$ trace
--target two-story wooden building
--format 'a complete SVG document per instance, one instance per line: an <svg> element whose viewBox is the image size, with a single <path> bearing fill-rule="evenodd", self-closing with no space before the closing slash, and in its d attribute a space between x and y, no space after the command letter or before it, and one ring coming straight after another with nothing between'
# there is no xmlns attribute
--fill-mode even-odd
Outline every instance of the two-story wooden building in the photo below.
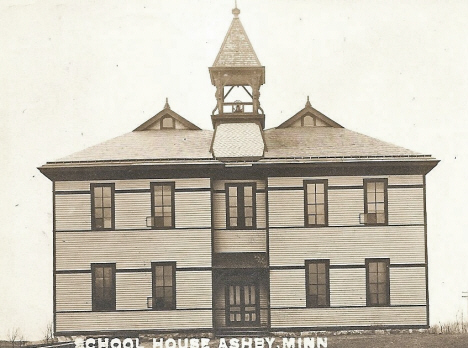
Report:
<svg viewBox="0 0 468 348"><path fill-rule="evenodd" d="M265 130L265 114L260 104L259 91L265 80L265 69L260 63L238 17L240 12L236 7L232 22L215 62L209 70L212 84L216 87L216 106L212 113L213 130L202 130L172 110L167 102L163 110L131 132L38 168L53 182L54 322L56 335L107 334L197 331L209 332L274 331L360 328L420 328L428 326L427 232L425 202L426 175L437 163L436 159L348 130L313 108L308 100L303 109L276 128ZM240 91L244 93L245 99L237 99Z"/></svg>

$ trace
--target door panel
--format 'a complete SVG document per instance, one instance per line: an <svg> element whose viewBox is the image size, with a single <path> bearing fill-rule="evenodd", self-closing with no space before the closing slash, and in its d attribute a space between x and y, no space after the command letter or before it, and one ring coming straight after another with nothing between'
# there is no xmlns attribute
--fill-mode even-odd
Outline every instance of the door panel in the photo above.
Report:
<svg viewBox="0 0 468 348"><path fill-rule="evenodd" d="M259 324L259 293L257 284L242 284L237 283L233 284L227 284L226 289L226 322L228 326L254 326Z"/></svg>

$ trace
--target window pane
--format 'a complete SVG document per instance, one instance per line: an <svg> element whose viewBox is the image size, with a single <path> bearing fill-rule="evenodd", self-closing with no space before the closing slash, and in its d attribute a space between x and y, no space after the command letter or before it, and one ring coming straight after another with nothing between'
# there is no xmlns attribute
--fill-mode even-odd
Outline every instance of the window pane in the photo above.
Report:
<svg viewBox="0 0 468 348"><path fill-rule="evenodd" d="M162 127L165 128L174 128L174 120L170 117L164 117L162 120Z"/></svg>
<svg viewBox="0 0 468 348"><path fill-rule="evenodd" d="M244 196L250 196L251 198L252 194L252 186L245 186L244 189Z"/></svg>
<svg viewBox="0 0 468 348"><path fill-rule="evenodd" d="M237 205L237 197L229 197L229 206L232 207L236 207Z"/></svg>
<svg viewBox="0 0 468 348"><path fill-rule="evenodd" d="M248 217L252 217L253 215L253 209L250 207L245 207L245 216Z"/></svg>
<svg viewBox="0 0 468 348"><path fill-rule="evenodd" d="M251 218L245 218L245 226L248 227L252 227L253 225L253 219Z"/></svg>
<svg viewBox="0 0 468 348"><path fill-rule="evenodd" d="M107 229L108 229L112 228L112 224L110 218L105 218L104 221L103 227Z"/></svg>
<svg viewBox="0 0 468 348"><path fill-rule="evenodd" d="M237 187L230 186L229 189L229 194L230 198L232 196L237 196Z"/></svg>
<svg viewBox="0 0 468 348"><path fill-rule="evenodd" d="M95 207L102 207L102 202L103 204L102 197L95 197L94 201Z"/></svg>
<svg viewBox="0 0 468 348"><path fill-rule="evenodd" d="M308 194L312 194L313 196L315 193L315 189L316 185L314 184L307 184L307 190Z"/></svg>

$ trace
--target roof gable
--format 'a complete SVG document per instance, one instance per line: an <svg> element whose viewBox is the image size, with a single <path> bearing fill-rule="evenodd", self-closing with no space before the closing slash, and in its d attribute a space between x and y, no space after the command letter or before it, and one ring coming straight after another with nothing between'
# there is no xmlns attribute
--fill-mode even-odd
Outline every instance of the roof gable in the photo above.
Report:
<svg viewBox="0 0 468 348"><path fill-rule="evenodd" d="M212 67L260 67L261 65L239 18L238 18L236 13L230 27L221 46L220 50Z"/></svg>
<svg viewBox="0 0 468 348"><path fill-rule="evenodd" d="M308 96L306 106L293 116L275 128L277 129L293 127L301 127L305 126L316 127L326 127L343 128L342 126L312 107Z"/></svg>
<svg viewBox="0 0 468 348"><path fill-rule="evenodd" d="M166 104L163 110L162 110L154 116L136 128L134 131L156 130L163 129L177 129L196 130L200 130L200 128L170 109L169 105L166 100ZM166 118L172 118L172 127L164 127L162 121Z"/></svg>

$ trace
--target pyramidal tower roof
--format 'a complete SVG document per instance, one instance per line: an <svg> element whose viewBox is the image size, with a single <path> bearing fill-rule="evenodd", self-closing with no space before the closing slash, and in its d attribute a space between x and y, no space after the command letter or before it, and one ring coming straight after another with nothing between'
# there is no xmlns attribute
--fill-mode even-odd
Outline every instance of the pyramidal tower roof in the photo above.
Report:
<svg viewBox="0 0 468 348"><path fill-rule="evenodd" d="M239 17L240 11L237 7L232 10L234 17L218 54L212 67L260 67L261 65L259 60L244 29Z"/></svg>

